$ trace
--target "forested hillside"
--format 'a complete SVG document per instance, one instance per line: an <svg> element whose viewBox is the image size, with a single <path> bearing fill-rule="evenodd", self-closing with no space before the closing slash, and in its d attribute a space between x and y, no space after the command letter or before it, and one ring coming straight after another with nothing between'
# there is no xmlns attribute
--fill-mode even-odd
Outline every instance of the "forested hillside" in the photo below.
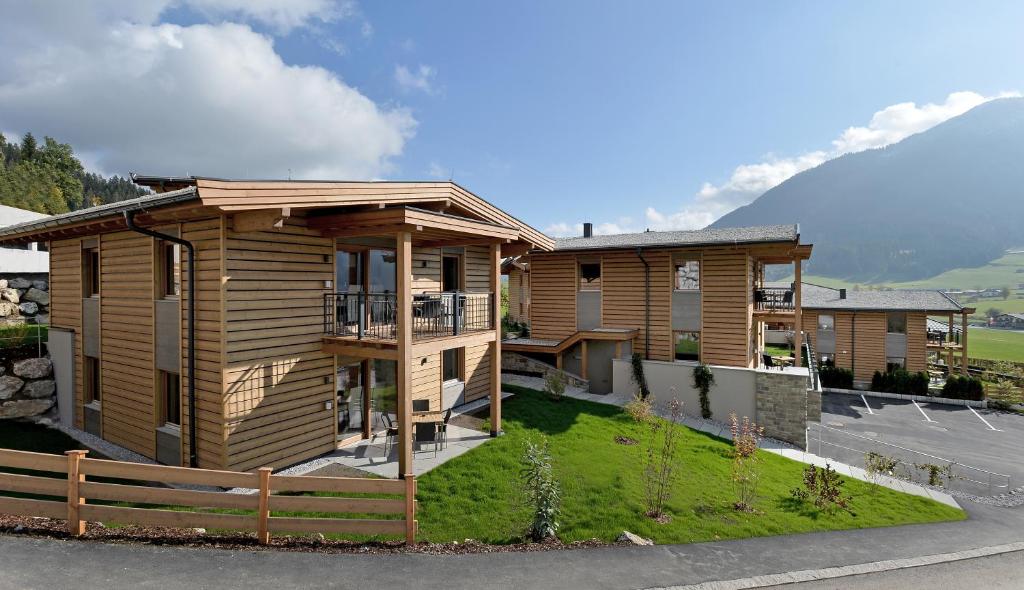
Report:
<svg viewBox="0 0 1024 590"><path fill-rule="evenodd" d="M140 196L149 192L120 176L105 178L98 174L85 171L70 145L45 137L41 146L31 133L27 133L19 142L10 142L0 133L0 204L48 214L55 214Z"/></svg>

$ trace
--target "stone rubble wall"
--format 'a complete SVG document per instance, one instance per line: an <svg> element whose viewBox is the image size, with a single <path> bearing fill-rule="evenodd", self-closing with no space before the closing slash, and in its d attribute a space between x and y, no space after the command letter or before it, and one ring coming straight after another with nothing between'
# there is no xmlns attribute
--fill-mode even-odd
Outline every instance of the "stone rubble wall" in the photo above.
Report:
<svg viewBox="0 0 1024 590"><path fill-rule="evenodd" d="M21 418L43 414L55 406L56 400L56 385L53 376L52 364L49 358L2 359L0 366L0 419L9 418Z"/></svg>
<svg viewBox="0 0 1024 590"><path fill-rule="evenodd" d="M806 443L806 431L808 419L820 421L821 399L819 392L808 390L806 374L793 374L781 371L767 370L755 370L755 383L756 422L765 429L766 436L793 444L804 450Z"/></svg>
<svg viewBox="0 0 1024 590"><path fill-rule="evenodd" d="M589 382L574 374L558 369L553 365L513 352L502 351L502 372L540 377L546 379L550 374L560 373L565 379L566 384L586 390L589 386Z"/></svg>
<svg viewBox="0 0 1024 590"><path fill-rule="evenodd" d="M17 277L9 279L0 279L0 327L14 325L27 324L38 324L45 325L49 324L50 305L49 286L46 280Z"/></svg>

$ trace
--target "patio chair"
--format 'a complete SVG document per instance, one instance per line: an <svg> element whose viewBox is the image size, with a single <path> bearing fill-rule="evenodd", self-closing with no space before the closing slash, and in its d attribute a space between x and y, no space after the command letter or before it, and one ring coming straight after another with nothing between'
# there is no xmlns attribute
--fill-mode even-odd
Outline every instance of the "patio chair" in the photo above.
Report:
<svg viewBox="0 0 1024 590"><path fill-rule="evenodd" d="M389 415L385 412L380 412L380 419L385 429L385 457L387 457L389 453L389 447L394 447L394 439L398 437L399 433L398 426L393 423Z"/></svg>
<svg viewBox="0 0 1024 590"><path fill-rule="evenodd" d="M452 415L452 409L448 408L445 412L443 416L442 422L438 424L439 434L441 441L442 449L446 448L447 444L447 427L449 423L450 419Z"/></svg>
<svg viewBox="0 0 1024 590"><path fill-rule="evenodd" d="M414 444L417 449L422 443L433 443L434 447L434 455L436 458L438 443L438 431L437 424L430 422L420 422L415 424L414 433Z"/></svg>
<svg viewBox="0 0 1024 590"><path fill-rule="evenodd" d="M762 354L762 361L765 368L775 368L776 366L773 359L770 355L766 354Z"/></svg>

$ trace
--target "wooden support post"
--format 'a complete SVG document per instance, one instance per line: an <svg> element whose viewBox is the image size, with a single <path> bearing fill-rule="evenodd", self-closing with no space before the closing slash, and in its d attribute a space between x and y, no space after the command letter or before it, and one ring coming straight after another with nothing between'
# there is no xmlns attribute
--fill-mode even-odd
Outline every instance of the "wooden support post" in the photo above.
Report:
<svg viewBox="0 0 1024 590"><path fill-rule="evenodd" d="M947 360L948 376L954 376L954 354L953 345L955 341L954 338L954 314L950 313L948 316L948 325Z"/></svg>
<svg viewBox="0 0 1024 590"><path fill-rule="evenodd" d="M588 349L587 340L581 340L581 377L585 380L587 379L588 357Z"/></svg>
<svg viewBox="0 0 1024 590"><path fill-rule="evenodd" d="M616 341L615 344L615 350L614 355L616 359L620 359L621 357L622 343L621 341Z"/></svg>
<svg viewBox="0 0 1024 590"><path fill-rule="evenodd" d="M490 374L490 433L492 437L500 435L501 429L501 332L501 295L501 248L500 244L490 244L490 261L489 286L492 293L492 325L495 336L491 345Z"/></svg>
<svg viewBox="0 0 1024 590"><path fill-rule="evenodd" d="M556 368L560 370L562 370L563 366L563 354L560 352L556 354Z"/></svg>
<svg viewBox="0 0 1024 590"><path fill-rule="evenodd" d="M405 515L406 543L409 545L414 545L418 526L418 522L415 515L416 511L416 498L417 486L415 477L412 473L407 473L403 476L406 482L405 497Z"/></svg>
<svg viewBox="0 0 1024 590"><path fill-rule="evenodd" d="M794 261L794 349L794 366L799 367L802 365L802 346L803 342L802 327L802 262L799 258Z"/></svg>
<svg viewBox="0 0 1024 590"><path fill-rule="evenodd" d="M411 373L412 365L411 351L412 347L412 327L411 262L412 257L410 232L398 232L396 236L397 310L397 350L398 354L397 373L397 405L399 436L399 474L413 474L413 428L411 411L412 385Z"/></svg>
<svg viewBox="0 0 1024 590"><path fill-rule="evenodd" d="M363 437L367 439L372 438L372 430L373 426L372 422L371 393L370 385L371 379L371 359L364 359L361 363L362 399L362 403Z"/></svg>
<svg viewBox="0 0 1024 590"><path fill-rule="evenodd" d="M85 450L71 450L66 452L68 459L68 492L67 496L68 518L67 516L69 534L76 537L81 536L85 531L85 522L79 518L80 507L85 503L85 499L81 497L79 489L80 484L85 481L85 477L80 470L80 461L89 452Z"/></svg>
<svg viewBox="0 0 1024 590"><path fill-rule="evenodd" d="M967 340L968 327L967 314L964 310L961 313L961 330L962 328L961 337L961 357L963 376L969 376L969 370Z"/></svg>
<svg viewBox="0 0 1024 590"><path fill-rule="evenodd" d="M263 467L258 469L259 492L257 520L257 539L259 544L264 545L269 544L269 520L270 512L269 508L270 486L270 479L272 472L272 467Z"/></svg>

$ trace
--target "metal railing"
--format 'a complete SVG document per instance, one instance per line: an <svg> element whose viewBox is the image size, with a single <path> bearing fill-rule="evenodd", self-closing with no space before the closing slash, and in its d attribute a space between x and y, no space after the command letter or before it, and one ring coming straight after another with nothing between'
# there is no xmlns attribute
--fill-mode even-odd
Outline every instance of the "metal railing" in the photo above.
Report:
<svg viewBox="0 0 1024 590"><path fill-rule="evenodd" d="M785 288L770 288L767 287L754 289L753 293L755 310L760 311L791 311L795 310L794 295L793 289Z"/></svg>
<svg viewBox="0 0 1024 590"><path fill-rule="evenodd" d="M820 380L816 355L812 343L807 337L806 333L803 333L803 346L807 356L807 367L809 372L808 379L808 389L821 392Z"/></svg>
<svg viewBox="0 0 1024 590"><path fill-rule="evenodd" d="M938 477L942 487L951 490L967 487L974 490L985 489L988 495L1010 491L1012 476L964 464L958 461L918 451L892 443L818 424L812 424L807 427L806 435L807 449L814 452L820 457L829 457L848 464L859 464L866 468L866 457L869 452L897 461L893 472L884 474L895 478L913 482L934 485L931 479ZM823 433L835 434L841 442L828 441ZM813 435L812 430L817 430L817 440ZM937 467L938 474L930 473ZM835 450L829 452L826 447Z"/></svg>
<svg viewBox="0 0 1024 590"><path fill-rule="evenodd" d="M414 293L411 305L412 332L414 340L458 335L469 332L494 330L493 319L494 293L439 292L441 293ZM324 295L324 334L362 339L397 340L398 316L397 293L330 293Z"/></svg>

